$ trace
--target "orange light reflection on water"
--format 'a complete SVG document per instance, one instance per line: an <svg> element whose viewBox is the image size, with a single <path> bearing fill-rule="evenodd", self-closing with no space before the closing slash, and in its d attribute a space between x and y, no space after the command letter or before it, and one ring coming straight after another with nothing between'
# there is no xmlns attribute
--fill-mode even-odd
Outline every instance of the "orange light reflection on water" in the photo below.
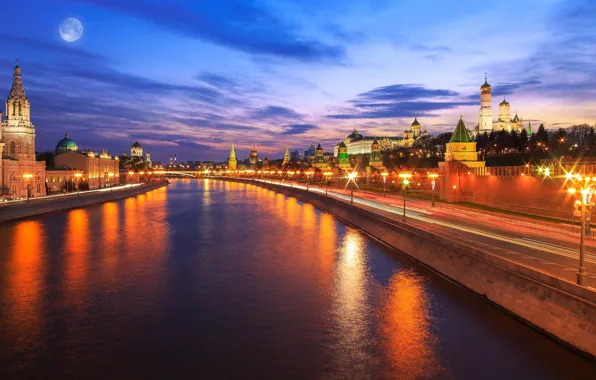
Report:
<svg viewBox="0 0 596 380"><path fill-rule="evenodd" d="M17 337L16 341L20 344L19 350L26 350L37 343L36 338L40 330L40 316L42 306L41 301L44 272L44 263L41 255L45 240L43 226L39 221L22 221L15 227L12 245L7 294L11 302L9 318L4 317L1 323L8 323L6 331Z"/></svg>
<svg viewBox="0 0 596 380"><path fill-rule="evenodd" d="M385 291L384 304L381 311L381 324L380 331L383 338L384 352L391 366L385 369L387 376L402 379L433 378L439 375L445 375L444 370L440 364L436 350L437 338L431 330L431 319L429 299L422 277L414 271L407 269L394 274Z"/></svg>

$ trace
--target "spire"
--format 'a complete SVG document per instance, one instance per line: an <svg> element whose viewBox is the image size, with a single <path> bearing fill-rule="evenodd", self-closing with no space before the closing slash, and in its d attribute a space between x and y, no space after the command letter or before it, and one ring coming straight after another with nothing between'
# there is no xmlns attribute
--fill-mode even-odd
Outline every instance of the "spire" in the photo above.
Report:
<svg viewBox="0 0 596 380"><path fill-rule="evenodd" d="M530 119L528 122L527 133L529 135L531 135L533 133Z"/></svg>
<svg viewBox="0 0 596 380"><path fill-rule="evenodd" d="M16 100L21 99L19 100L27 99L26 95L22 81L22 76L20 71L20 67L18 63L18 58L16 64L14 68L14 72L13 77L14 77L12 87L8 99L11 100L11 99Z"/></svg>
<svg viewBox="0 0 596 380"><path fill-rule="evenodd" d="M463 121L463 115L460 115L460 119L455 129L449 142L450 143L458 142L462 142L466 143L471 141L472 140L466 127Z"/></svg>
<svg viewBox="0 0 596 380"><path fill-rule="evenodd" d="M234 160L236 159L235 155L234 144L232 144L230 154L230 160L234 159Z"/></svg>

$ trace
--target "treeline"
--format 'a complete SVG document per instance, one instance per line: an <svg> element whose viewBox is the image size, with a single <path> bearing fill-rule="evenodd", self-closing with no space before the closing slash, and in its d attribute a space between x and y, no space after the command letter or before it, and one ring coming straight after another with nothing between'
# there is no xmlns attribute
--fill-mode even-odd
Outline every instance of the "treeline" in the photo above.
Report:
<svg viewBox="0 0 596 380"><path fill-rule="evenodd" d="M497 166L520 165L530 162L537 162L541 159L565 157L579 158L586 157L596 157L596 135L594 126L586 124L574 125L570 127L547 130L542 123L534 133L530 134L524 129L520 132L514 131L508 132L504 130L496 132L486 133L476 136L477 149L479 153L479 159L487 161L487 166ZM438 162L443 160L444 146L450 140L452 133L448 132L437 135L422 137L416 140L413 149L397 149L384 152L384 164L389 168L394 168L407 166L412 167L427 168L436 167Z"/></svg>

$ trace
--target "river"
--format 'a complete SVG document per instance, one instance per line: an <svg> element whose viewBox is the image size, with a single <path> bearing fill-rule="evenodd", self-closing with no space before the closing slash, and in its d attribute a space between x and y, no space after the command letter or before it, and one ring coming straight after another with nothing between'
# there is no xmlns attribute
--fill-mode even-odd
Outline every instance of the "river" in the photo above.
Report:
<svg viewBox="0 0 596 380"><path fill-rule="evenodd" d="M596 365L535 331L465 289L442 278L311 205L257 186L210 180L176 180L166 187L132 198L0 225L0 378L102 379L107 378L394 379L438 378L455 379L567 379L596 378Z"/></svg>

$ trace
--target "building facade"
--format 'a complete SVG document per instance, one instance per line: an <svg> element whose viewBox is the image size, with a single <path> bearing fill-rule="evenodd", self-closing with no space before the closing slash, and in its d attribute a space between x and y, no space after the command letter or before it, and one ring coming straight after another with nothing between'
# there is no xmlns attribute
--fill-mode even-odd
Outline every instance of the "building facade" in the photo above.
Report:
<svg viewBox="0 0 596 380"><path fill-rule="evenodd" d="M249 164L252 166L256 166L258 162L258 151L257 151L255 146L253 146L250 153L249 160Z"/></svg>
<svg viewBox="0 0 596 380"><path fill-rule="evenodd" d="M512 120L510 110L510 103L506 100L504 95L503 100L499 105L499 112L497 121L493 120L492 101L492 87L487 81L487 77L485 74L485 82L480 88L480 110L479 123L475 128L473 133L475 138L478 134L488 133L489 134L493 131L499 131L504 130L508 132L515 131L519 134L524 129L523 120L517 115L517 110ZM532 134L531 126L529 122L526 131L528 134Z"/></svg>
<svg viewBox="0 0 596 380"><path fill-rule="evenodd" d="M133 157L143 157L143 149L141 145L138 141L134 141L136 142L131 146L130 153L130 155Z"/></svg>
<svg viewBox="0 0 596 380"><path fill-rule="evenodd" d="M76 181L88 183L90 189L95 189L108 187L120 184L119 169L119 160L117 156L113 158L104 150L99 154L89 151L68 150L68 151L56 154L54 158L54 164L56 169L62 169L66 171L66 175L63 173L54 173L57 175L61 175L66 178L72 175L76 175ZM56 152L60 151L57 146Z"/></svg>
<svg viewBox="0 0 596 380"><path fill-rule="evenodd" d="M31 112L29 100L26 95L22 79L21 70L17 62L14 70L12 87L6 102L6 117L5 121L0 111L0 115L0 173L0 194L5 197L15 197L42 196L46 194L45 179L45 162L36 162L35 145L35 128L30 119Z"/></svg>
<svg viewBox="0 0 596 380"><path fill-rule="evenodd" d="M445 162L439 163L439 165L451 162L460 162L468 167L484 167L486 162L478 160L478 153L476 149L476 142L474 142L465 125L461 116L460 119L454 131L450 140L446 145L445 154Z"/></svg>
<svg viewBox="0 0 596 380"><path fill-rule="evenodd" d="M372 151L372 143L376 140L381 151L400 148L411 148L414 144L416 140L424 136L428 136L428 131L421 131L421 124L415 118L410 127L410 129L404 130L402 136L387 137L375 136L364 136L357 131L356 129L341 142L346 146L349 155L362 154L370 154ZM336 144L334 147L334 156L338 157L340 144Z"/></svg>

